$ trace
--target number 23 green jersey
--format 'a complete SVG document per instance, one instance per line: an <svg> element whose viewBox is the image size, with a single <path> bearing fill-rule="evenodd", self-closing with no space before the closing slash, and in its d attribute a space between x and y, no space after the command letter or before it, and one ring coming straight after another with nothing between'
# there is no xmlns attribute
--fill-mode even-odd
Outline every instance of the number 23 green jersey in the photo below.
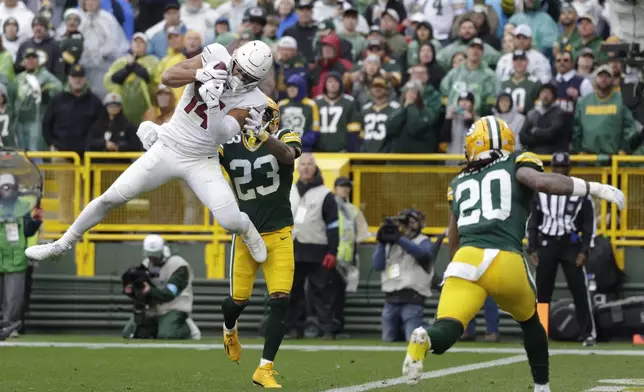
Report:
<svg viewBox="0 0 644 392"><path fill-rule="evenodd" d="M290 203L290 192L293 181L294 165L280 162L268 150L262 143L254 149L248 146L245 139L238 135L219 148L219 157L221 166L225 169L229 176L241 211L247 214L260 233L266 233L278 230L293 225L293 218ZM300 136L290 129L282 129L275 136L284 143L295 148L298 153L302 150Z"/></svg>
<svg viewBox="0 0 644 392"><path fill-rule="evenodd" d="M451 210L457 220L457 224L460 237L459 247L470 246L486 249L497 249L522 253L523 248L522 241L525 236L526 224L530 211L530 205L534 192L517 180L516 173L519 167L527 166L543 172L543 166L541 162L534 154L527 152L516 152L496 160L480 170L462 173L452 180L448 189L448 199L451 203Z"/></svg>

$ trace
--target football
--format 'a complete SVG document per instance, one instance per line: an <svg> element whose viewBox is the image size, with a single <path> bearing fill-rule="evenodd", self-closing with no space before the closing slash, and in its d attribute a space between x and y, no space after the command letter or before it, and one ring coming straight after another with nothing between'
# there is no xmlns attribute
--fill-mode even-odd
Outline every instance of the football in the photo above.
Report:
<svg viewBox="0 0 644 392"><path fill-rule="evenodd" d="M199 101L203 101L203 100L199 93L199 89L203 84L203 83L199 81L195 81L194 84L194 94L198 99ZM213 68L219 70L227 70L227 67L225 63L220 61L220 62L216 63Z"/></svg>

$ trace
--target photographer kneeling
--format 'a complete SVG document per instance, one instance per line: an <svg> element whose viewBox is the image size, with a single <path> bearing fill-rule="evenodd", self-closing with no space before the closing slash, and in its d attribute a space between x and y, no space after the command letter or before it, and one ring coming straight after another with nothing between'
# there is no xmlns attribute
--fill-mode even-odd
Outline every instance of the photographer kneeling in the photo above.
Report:
<svg viewBox="0 0 644 392"><path fill-rule="evenodd" d="M404 331L404 339L408 340L413 330L423 324L424 304L425 299L431 296L430 286L433 274L432 263L440 247L444 236L439 237L433 245L429 238L421 233L425 218L422 212L414 209L408 209L401 212L398 217L390 217L385 219L377 234L378 245L373 257L372 264L374 269L381 272L382 291L386 293L386 299L382 314L382 338L386 343L401 340Z"/></svg>
<svg viewBox="0 0 644 392"><path fill-rule="evenodd" d="M144 239L143 246L145 258L140 266L130 268L122 277L124 293L135 300L134 314L123 330L123 337L131 339L187 339L200 340L201 333L190 317L192 312L193 296L192 287L193 273L190 266L185 259L178 255L172 255L161 236L157 235L149 235Z"/></svg>

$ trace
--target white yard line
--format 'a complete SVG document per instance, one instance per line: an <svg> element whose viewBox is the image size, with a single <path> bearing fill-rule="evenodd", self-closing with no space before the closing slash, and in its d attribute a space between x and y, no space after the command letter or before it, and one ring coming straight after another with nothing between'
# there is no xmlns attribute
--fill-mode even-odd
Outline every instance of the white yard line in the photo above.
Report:
<svg viewBox="0 0 644 392"><path fill-rule="evenodd" d="M512 364L525 361L528 358L524 355L518 355L507 358L471 364L447 368L423 373L422 380L437 378L460 373ZM360 392L389 387L406 383L406 378L402 377L388 379L375 381L363 384L350 386L327 390L322 392Z"/></svg>
<svg viewBox="0 0 644 392"><path fill-rule="evenodd" d="M0 343L0 348L5 347L40 347L63 348L84 348L93 349L122 348L171 349L212 350L221 350L224 346L220 344L192 343L183 344L179 343L136 343L132 342L116 343L64 342L46 342L11 340ZM355 352L404 352L407 347L401 346L369 345L306 345L286 344L281 346L280 350L317 352L322 351ZM644 350L612 350L590 349L550 349L550 355L575 355L580 356L593 355L616 356L644 356ZM450 353L506 354L525 354L524 348L482 347L456 347L449 350ZM263 344L246 344L242 342L244 349L253 350L263 350Z"/></svg>

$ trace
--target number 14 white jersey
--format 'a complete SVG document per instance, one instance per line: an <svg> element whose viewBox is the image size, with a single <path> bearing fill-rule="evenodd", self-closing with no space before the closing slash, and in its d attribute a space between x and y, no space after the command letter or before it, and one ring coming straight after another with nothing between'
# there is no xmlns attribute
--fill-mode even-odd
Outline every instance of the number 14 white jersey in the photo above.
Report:
<svg viewBox="0 0 644 392"><path fill-rule="evenodd" d="M257 88L245 93L234 93L228 89L224 90L220 100L220 110L208 109L206 104L196 97L194 82L186 86L186 87L171 119L168 123L162 125L159 134L160 138L169 144L187 154L213 156L217 155L218 146L226 142L234 135L218 134L217 130L225 115L233 109L249 109L254 107L260 110L267 106L267 97ZM220 61L230 65L231 57L223 46L219 44L211 44L202 51L202 60L211 63Z"/></svg>

